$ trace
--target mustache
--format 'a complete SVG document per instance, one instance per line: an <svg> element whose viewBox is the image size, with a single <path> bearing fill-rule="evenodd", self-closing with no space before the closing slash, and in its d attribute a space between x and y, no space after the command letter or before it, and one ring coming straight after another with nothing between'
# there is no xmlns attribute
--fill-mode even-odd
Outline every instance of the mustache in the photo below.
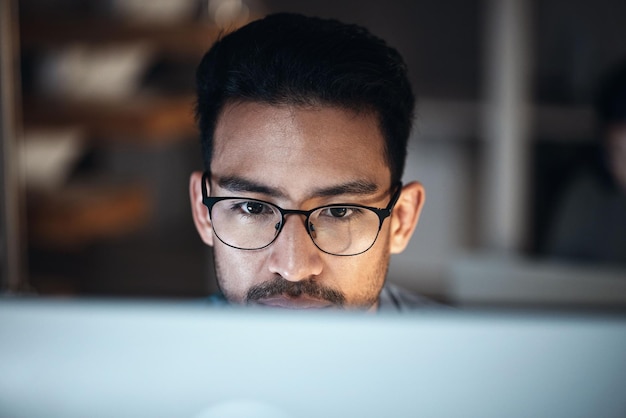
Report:
<svg viewBox="0 0 626 418"><path fill-rule="evenodd" d="M337 306L343 306L345 302L345 295L340 291L327 286L322 285L312 279L307 279L295 282L286 280L281 277L275 277L275 278L258 284L251 287L248 291L246 297L246 303L257 301L265 298L282 295L286 295L290 297L297 297L305 295L315 299L328 301Z"/></svg>

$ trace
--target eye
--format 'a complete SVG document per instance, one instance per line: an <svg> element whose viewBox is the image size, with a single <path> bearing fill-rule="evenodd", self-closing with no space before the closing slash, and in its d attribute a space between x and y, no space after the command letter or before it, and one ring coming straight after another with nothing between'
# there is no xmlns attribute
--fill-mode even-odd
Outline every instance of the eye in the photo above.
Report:
<svg viewBox="0 0 626 418"><path fill-rule="evenodd" d="M248 202L244 203L245 207L244 206L244 211L252 215L258 215L259 213L263 213L263 204L258 202Z"/></svg>
<svg viewBox="0 0 626 418"><path fill-rule="evenodd" d="M323 216L335 219L344 218L349 218L354 215L356 211L355 208L347 207L328 207L322 211L320 215Z"/></svg>
<svg viewBox="0 0 626 418"><path fill-rule="evenodd" d="M270 210L263 204L258 202L254 202L250 201L251 202L245 202L242 204L242 208L246 213L251 214L260 214L264 212L264 210Z"/></svg>
<svg viewBox="0 0 626 418"><path fill-rule="evenodd" d="M230 210L232 214L236 213L248 216L272 215L275 213L271 206L262 202L256 201L243 201L233 201L230 205Z"/></svg>
<svg viewBox="0 0 626 418"><path fill-rule="evenodd" d="M338 218L346 216L348 209L344 207L337 207L335 208L329 208L330 215L334 217L338 217Z"/></svg>

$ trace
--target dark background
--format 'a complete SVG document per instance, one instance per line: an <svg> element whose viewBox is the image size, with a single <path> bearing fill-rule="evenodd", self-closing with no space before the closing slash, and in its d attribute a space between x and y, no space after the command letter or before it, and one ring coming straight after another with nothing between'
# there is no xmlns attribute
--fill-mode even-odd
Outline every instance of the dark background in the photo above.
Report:
<svg viewBox="0 0 626 418"><path fill-rule="evenodd" d="M188 178L190 171L202 169L198 141L192 122L194 71L204 45L183 53L171 52L160 40L138 83L136 94L112 106L118 110L140 98L143 102L187 98L181 109L188 114L173 130L135 132L124 125L119 113L102 127L87 130L84 149L62 186L42 196L26 187L27 241L27 273L33 291L43 294L149 297L202 297L214 290L210 250L202 244L194 231L188 201ZM269 0L246 3L253 17L276 11L293 11L362 24L400 50L408 64L410 76L419 99L480 104L484 90L485 20L490 2L461 0L429 1L307 1ZM590 113L597 78L613 63L626 56L626 2L619 0L582 1L538 0L528 2L531 12L531 100L534 105ZM93 114L84 123L70 105L72 117L58 116L71 101L42 90L40 80L48 54L76 44L95 49L134 40L119 37L132 18L121 17L111 1L23 0L17 2L19 10L21 95L24 130L80 125L93 126ZM561 192L595 144L593 119L570 121L565 117L550 133L533 131L531 148L529 238L522 252L541 257L544 238ZM105 227L105 231L68 241L69 231L47 235L38 229L37 219L53 219L58 199L80 182L87 182L90 196L103 189L102 183L119 191L132 184L140 186L142 199L135 203L114 196L100 205L126 219L122 228ZM198 2L190 14L175 23L142 23L146 27L174 29L172 33L182 33L185 26L209 21L206 4ZM472 162L479 153L476 132L468 132L464 153ZM80 218L76 210L61 211L57 218L61 223ZM464 244L469 251L480 246L479 239L470 239ZM187 42L181 34L181 48L198 42L192 35ZM101 34L92 22L104 23L107 29ZM101 204L88 202L86 212ZM106 114L95 105L93 113ZM570 123L584 128L572 131ZM211 36L207 31L205 43L210 44ZM53 23L48 29L42 22Z"/></svg>

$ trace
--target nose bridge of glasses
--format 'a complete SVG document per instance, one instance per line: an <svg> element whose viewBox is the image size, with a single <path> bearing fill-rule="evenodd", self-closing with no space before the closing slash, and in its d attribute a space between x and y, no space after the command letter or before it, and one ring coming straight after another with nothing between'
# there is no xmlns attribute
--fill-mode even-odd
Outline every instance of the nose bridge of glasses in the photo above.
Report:
<svg viewBox="0 0 626 418"><path fill-rule="evenodd" d="M300 218L303 222L303 224L308 233L310 234L308 222L311 212L309 211L293 209L285 209L279 208L282 216L281 222L277 229L282 229L287 221L287 218L291 215L299 215L294 218Z"/></svg>
<svg viewBox="0 0 626 418"><path fill-rule="evenodd" d="M279 208L282 215L282 222L276 225L277 231L274 241L279 241L283 243L278 245L283 249L290 247L302 256L305 240L317 247L314 240L314 234L309 225L309 221L310 211L286 209ZM287 226L289 218L296 218L288 225ZM298 219L302 221L302 226L298 225ZM283 230L287 228L287 232ZM300 228L304 227L304 230Z"/></svg>

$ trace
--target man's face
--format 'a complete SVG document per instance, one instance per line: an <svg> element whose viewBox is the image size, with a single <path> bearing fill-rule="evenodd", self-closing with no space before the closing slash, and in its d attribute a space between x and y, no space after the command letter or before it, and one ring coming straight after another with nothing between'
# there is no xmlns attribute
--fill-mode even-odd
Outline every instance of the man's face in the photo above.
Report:
<svg viewBox="0 0 626 418"><path fill-rule="evenodd" d="M390 170L384 157L384 141L375 116L369 113L358 113L334 107L275 106L251 102L226 105L215 129L211 179L206 185L211 196L257 199L272 203L282 208L306 210L330 204L357 204L380 208L387 207L391 196ZM281 233L271 245L257 250L242 250L227 246L214 235L207 210L198 204L200 173L194 173L191 183L194 218L200 234L206 243L213 246L218 284L225 297L233 303L252 303L289 308L311 308L344 307L375 309L379 293L384 283L391 252L401 251L407 243L390 232L402 229L397 215L386 219L374 245L365 253L352 256L338 256L324 253L317 248L306 230L304 216L288 215ZM421 204L421 188L416 212Z"/></svg>

